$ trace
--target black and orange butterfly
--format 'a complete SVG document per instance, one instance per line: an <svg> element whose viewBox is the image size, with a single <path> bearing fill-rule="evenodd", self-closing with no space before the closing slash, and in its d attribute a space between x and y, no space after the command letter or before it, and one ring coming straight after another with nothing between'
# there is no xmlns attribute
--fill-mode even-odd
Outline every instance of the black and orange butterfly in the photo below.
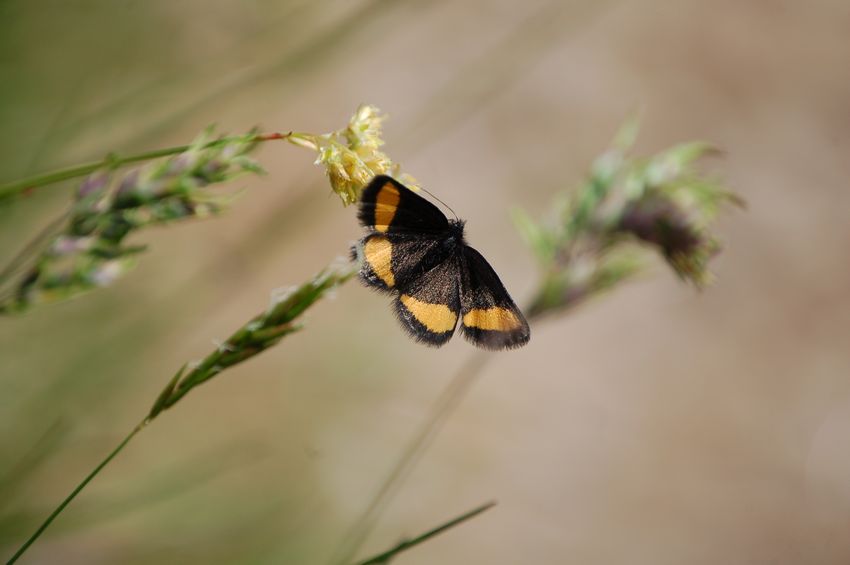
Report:
<svg viewBox="0 0 850 565"><path fill-rule="evenodd" d="M463 335L475 345L489 349L500 349L520 347L528 342L530 334L527 322L505 289L497 275L480 253L466 244L464 238L464 221L450 220L434 205L389 176L381 175L374 178L362 193L358 216L360 223L370 231L351 251L354 256L362 261L360 277L366 285L395 295L394 308L399 320L412 337L431 346L441 346L451 338L460 317Z"/></svg>

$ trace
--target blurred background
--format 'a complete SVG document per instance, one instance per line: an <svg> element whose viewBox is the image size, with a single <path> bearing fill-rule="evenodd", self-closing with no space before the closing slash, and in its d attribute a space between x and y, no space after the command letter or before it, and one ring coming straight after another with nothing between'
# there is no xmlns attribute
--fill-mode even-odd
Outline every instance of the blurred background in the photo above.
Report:
<svg viewBox="0 0 850 565"><path fill-rule="evenodd" d="M638 151L647 154L684 140L706 139L724 149L724 156L707 164L749 202L749 210L723 216L719 230L729 245L713 266L719 282L700 295L678 281L660 262L643 276L563 317L536 324L530 345L493 361L386 511L360 554L372 554L493 498L498 507L398 558L398 563L580 563L585 564L850 563L850 263L850 5L845 0L441 1L47 1L0 0L0 182L100 157L186 143L210 122L237 133L259 124L264 130L325 132L342 127L359 103L374 103L391 116L385 127L386 152L468 221L468 239L489 259L519 303L527 301L536 281L535 262L510 224L513 206L542 214L558 192L575 185L630 111L644 110ZM306 330L198 389L144 431L67 510L27 556L30 563L323 563L357 517L445 385L474 349L460 338L438 351L422 347L400 332L386 299L352 282L309 311ZM310 153L284 143L266 143L258 156L270 174L238 181L247 191L222 218L150 230L133 241L151 244L136 270L109 288L0 322L0 545L7 556L144 414L169 377L187 360L197 359L268 303L270 290L306 280L361 236L352 210L342 208ZM5 261L67 204L72 184L47 188L0 209L0 256Z"/></svg>

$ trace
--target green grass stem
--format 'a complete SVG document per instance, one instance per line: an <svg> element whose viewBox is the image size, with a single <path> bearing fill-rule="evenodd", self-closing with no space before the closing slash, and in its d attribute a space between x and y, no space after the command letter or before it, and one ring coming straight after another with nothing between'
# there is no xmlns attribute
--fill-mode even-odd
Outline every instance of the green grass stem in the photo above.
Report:
<svg viewBox="0 0 850 565"><path fill-rule="evenodd" d="M0 203L33 189L57 183L74 178L82 177L104 168L118 168L126 165L178 154L186 151L192 146L188 145L182 145L144 152L124 157L115 154L111 154L101 160L77 165L39 174L12 182L0 185ZM256 134L251 141L258 142L286 139L291 136L292 132L286 133L272 133ZM245 136L228 136L209 142L204 148L214 147L243 139Z"/></svg>
<svg viewBox="0 0 850 565"><path fill-rule="evenodd" d="M16 552L6 564L9 565L15 563L42 534L61 513L90 482L118 455L135 436L139 432L145 427L150 420L146 418L137 424L133 429L118 445L115 449L94 468L51 513L37 529Z"/></svg>
<svg viewBox="0 0 850 565"><path fill-rule="evenodd" d="M410 540L404 540L392 548L384 552L357 563L357 565L377 565L389 563L390 560L397 555L418 545L438 535L475 517L488 510L496 505L496 501L491 501L480 506L457 517Z"/></svg>

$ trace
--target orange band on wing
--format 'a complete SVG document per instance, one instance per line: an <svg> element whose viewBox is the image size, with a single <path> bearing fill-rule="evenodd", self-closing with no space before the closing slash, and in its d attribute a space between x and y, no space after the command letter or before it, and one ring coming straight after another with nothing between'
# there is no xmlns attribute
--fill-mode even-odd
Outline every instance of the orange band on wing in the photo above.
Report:
<svg viewBox="0 0 850 565"><path fill-rule="evenodd" d="M395 284L394 276L391 265L392 261L392 243L383 236L376 236L368 239L364 246L364 254L365 258L372 270L388 287L392 288Z"/></svg>
<svg viewBox="0 0 850 565"><path fill-rule="evenodd" d="M433 304L421 301L409 295L402 294L400 297L401 302L414 317L421 324L430 331L436 333L445 333L453 330L456 324L457 316L449 307L443 304Z"/></svg>
<svg viewBox="0 0 850 565"><path fill-rule="evenodd" d="M400 195L398 190L392 183L388 182L381 187L376 196L374 227L376 231L383 232L387 231L395 215L400 199Z"/></svg>
<svg viewBox="0 0 850 565"><path fill-rule="evenodd" d="M501 331L510 331L519 328L522 324L512 311L498 307L493 307L485 309L472 309L463 316L463 324L468 327L482 330Z"/></svg>

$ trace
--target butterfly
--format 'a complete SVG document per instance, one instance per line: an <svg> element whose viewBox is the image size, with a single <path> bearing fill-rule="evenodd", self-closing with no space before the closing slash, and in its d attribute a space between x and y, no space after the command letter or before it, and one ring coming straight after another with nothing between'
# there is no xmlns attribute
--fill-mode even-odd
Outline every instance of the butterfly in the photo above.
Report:
<svg viewBox="0 0 850 565"><path fill-rule="evenodd" d="M464 220L450 220L433 204L389 176L379 175L362 191L357 218L369 233L352 248L352 257L361 261L359 277L367 286L394 295L394 310L401 324L413 338L428 345L438 347L446 343L452 336L459 320L463 336L478 347L495 350L520 347L528 342L530 335L527 321L511 298L493 269L480 253L466 244L464 237Z"/></svg>

